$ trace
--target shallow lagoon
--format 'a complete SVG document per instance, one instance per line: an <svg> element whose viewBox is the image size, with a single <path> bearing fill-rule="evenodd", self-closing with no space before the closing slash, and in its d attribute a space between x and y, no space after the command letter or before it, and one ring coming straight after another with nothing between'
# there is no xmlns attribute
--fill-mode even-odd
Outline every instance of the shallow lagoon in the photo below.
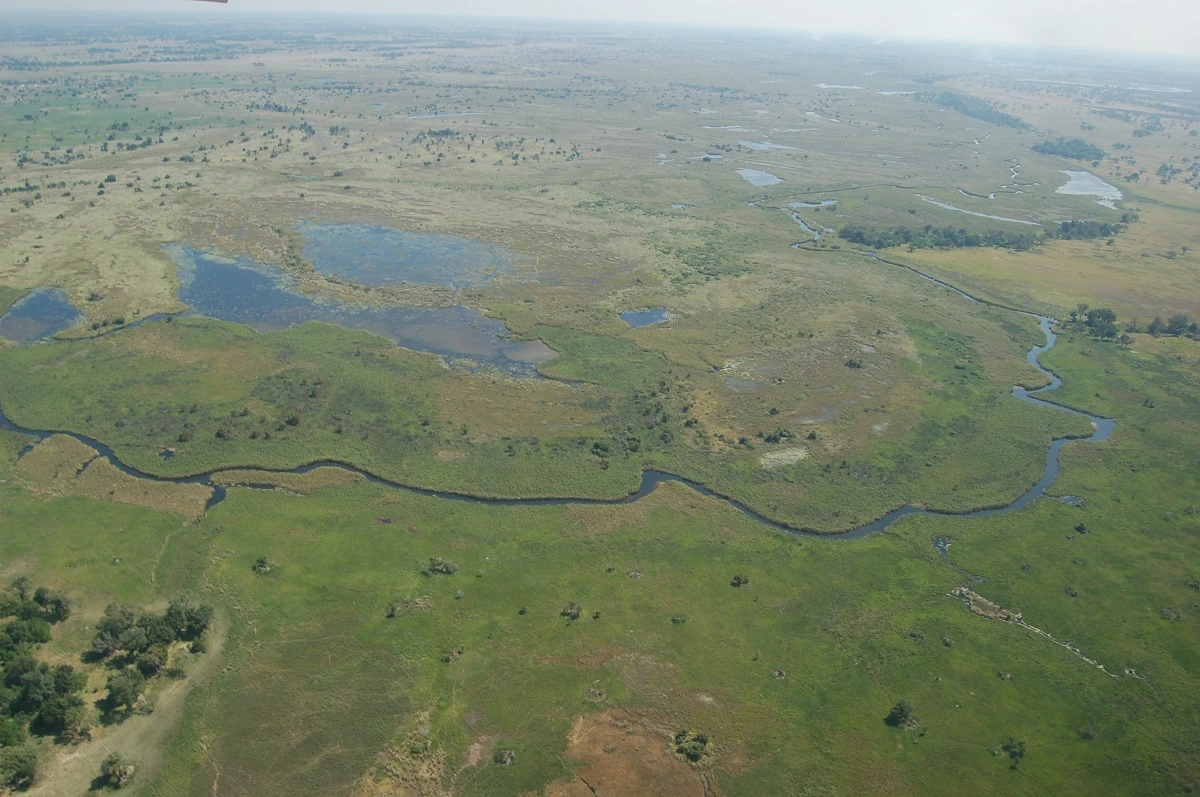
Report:
<svg viewBox="0 0 1200 797"><path fill-rule="evenodd" d="M304 252L317 273L327 276L335 275L358 283L375 286L405 284L441 285L458 288L485 282L511 265L512 255L504 248L456 235L409 231L360 224L319 224L305 223L298 228L307 240Z"/></svg>
<svg viewBox="0 0 1200 797"><path fill-rule="evenodd" d="M0 318L0 337L18 344L30 344L49 339L54 335L78 324L82 315L70 302L61 290L54 288L34 291L17 302Z"/></svg>
<svg viewBox="0 0 1200 797"><path fill-rule="evenodd" d="M1060 170L1070 178L1067 183L1056 188L1056 193L1068 195L1077 195L1098 197L1097 203L1109 208L1116 209L1115 202L1122 199L1123 195L1119 188L1113 186L1091 173L1086 171Z"/></svg>
<svg viewBox="0 0 1200 797"><path fill-rule="evenodd" d="M440 355L453 367L471 371L497 369L518 377L537 377L536 365L556 355L554 351L540 341L512 341L503 322L484 318L478 311L464 307L424 308L401 306L363 306L300 293L296 281L281 270L243 259L231 259L174 244L164 247L179 269L180 299L190 307L192 313L243 324L265 333L314 320L367 331L412 350Z"/></svg>
<svg viewBox="0 0 1200 797"><path fill-rule="evenodd" d="M635 310L623 312L619 314L620 318L632 327L636 328L665 322L671 319L666 307L656 307L642 310Z"/></svg>
<svg viewBox="0 0 1200 797"><path fill-rule="evenodd" d="M737 173L753 185L757 187L764 187L782 183L782 179L768 172L754 169L743 168L737 170Z"/></svg>

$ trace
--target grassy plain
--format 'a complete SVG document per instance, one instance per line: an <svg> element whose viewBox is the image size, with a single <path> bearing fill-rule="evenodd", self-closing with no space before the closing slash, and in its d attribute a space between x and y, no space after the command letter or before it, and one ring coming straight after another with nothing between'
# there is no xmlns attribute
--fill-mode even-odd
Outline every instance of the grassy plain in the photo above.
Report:
<svg viewBox="0 0 1200 797"><path fill-rule="evenodd" d="M276 793L358 791L401 785L419 793L527 793L590 771L562 758L575 717L619 707L650 735L690 727L710 734L713 750L695 771L723 794L838 792L942 793L950 790L1169 793L1196 782L1195 633L1194 593L1187 586L1196 552L1194 450L1180 441L1196 432L1196 396L1177 386L1194 362L1067 341L1053 363L1073 385L1112 368L1122 377L1097 407L1122 419L1112 443L1067 449L1062 488L1087 497L1082 510L1045 499L1024 512L975 520L909 518L883 536L850 544L803 541L767 531L721 504L669 485L639 504L621 507L493 508L426 498L364 484L305 496L237 489L198 525L83 499L44 500L6 483L0 553L10 574L36 574L47 583L82 584L80 624L115 594L147 601L180 583L200 590L232 616L223 667L192 694L161 775L147 793ZM964 584L1103 664L1113 678L1027 628L971 614L951 592ZM913 702L921 723L908 731L887 727L883 715L901 697ZM1014 771L998 747L1011 735L1025 740L1029 752ZM420 575L431 556L446 556L460 566L453 576ZM492 750L516 750L513 766L491 764ZM1161 410L1138 422L1143 396L1153 396ZM83 641L68 628L54 646L64 652ZM586 610L574 623L558 615L573 600ZM939 556L930 539L949 537L949 557ZM273 565L265 576L250 569L260 555ZM735 573L750 578L742 589L728 585Z"/></svg>

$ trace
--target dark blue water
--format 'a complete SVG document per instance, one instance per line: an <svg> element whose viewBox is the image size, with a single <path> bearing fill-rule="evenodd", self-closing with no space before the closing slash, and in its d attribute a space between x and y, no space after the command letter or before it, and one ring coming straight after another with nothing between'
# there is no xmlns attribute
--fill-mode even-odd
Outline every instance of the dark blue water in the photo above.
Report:
<svg viewBox="0 0 1200 797"><path fill-rule="evenodd" d="M632 327L641 327L669 321L669 313L665 307L657 307L643 310L636 310L623 312L619 314L620 318Z"/></svg>
<svg viewBox="0 0 1200 797"><path fill-rule="evenodd" d="M82 315L70 302L61 290L54 288L33 291L13 305L0 319L0 337L18 344L31 344L46 340L58 333L75 326L82 320Z"/></svg>
<svg viewBox="0 0 1200 797"><path fill-rule="evenodd" d="M232 260L178 245L164 247L179 268L180 298L195 314L243 324L262 332L278 330L311 321L320 321L376 334L408 349L440 355L453 367L474 371L497 369L516 377L537 377L536 364L555 356L555 352L540 341L512 341L503 322L486 319L478 311L456 305L442 308L360 306L328 298L300 294L295 280L278 269L268 268L243 259Z"/></svg>
<svg viewBox="0 0 1200 797"><path fill-rule="evenodd" d="M317 224L305 223L298 230L309 240L303 251L318 274L336 275L354 282L372 286L405 284L439 285L458 288L484 283L510 266L513 256L504 248L460 236L436 233L414 232L376 226L352 224Z"/></svg>

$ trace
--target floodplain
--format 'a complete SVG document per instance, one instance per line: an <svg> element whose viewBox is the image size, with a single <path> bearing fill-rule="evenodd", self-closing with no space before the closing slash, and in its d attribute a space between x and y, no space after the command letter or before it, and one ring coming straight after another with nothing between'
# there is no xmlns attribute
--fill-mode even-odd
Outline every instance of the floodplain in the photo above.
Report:
<svg viewBox="0 0 1200 797"><path fill-rule="evenodd" d="M59 593L70 610L0 659L6 674L41 662L77 670L72 712L53 733L20 676L6 677L0 728L0 785L56 796L112 787L147 794L565 795L610 794L1183 794L1200 787L1200 570L1200 287L1200 65L1163 58L1113 66L1085 54L1007 51L986 62L966 50L777 34L406 18L96 19L80 30L32 15L9 14L0 41L0 481L0 573L11 629L41 616L29 584ZM211 608L211 621L155 645L97 636L125 611L153 633L155 613L194 605Z"/></svg>

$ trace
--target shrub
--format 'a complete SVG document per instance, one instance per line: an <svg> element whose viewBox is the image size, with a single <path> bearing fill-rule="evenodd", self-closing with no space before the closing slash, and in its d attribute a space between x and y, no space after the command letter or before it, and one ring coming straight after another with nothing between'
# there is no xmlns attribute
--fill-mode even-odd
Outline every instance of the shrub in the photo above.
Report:
<svg viewBox="0 0 1200 797"><path fill-rule="evenodd" d="M914 712L913 706L906 700L899 700L891 709L885 719L886 723L891 726L901 728L910 728L918 722Z"/></svg>
<svg viewBox="0 0 1200 797"><path fill-rule="evenodd" d="M100 780L106 785L115 789L123 788L134 778L137 768L135 764L120 753L112 752L102 763L100 769Z"/></svg>
<svg viewBox="0 0 1200 797"><path fill-rule="evenodd" d="M680 730L674 738L676 752L693 762L697 762L705 755L709 741L707 735L702 733L693 733L687 730Z"/></svg>
<svg viewBox="0 0 1200 797"><path fill-rule="evenodd" d="M442 575L452 575L457 571L458 567L456 564L439 556L430 558L427 566L422 572L425 576Z"/></svg>

